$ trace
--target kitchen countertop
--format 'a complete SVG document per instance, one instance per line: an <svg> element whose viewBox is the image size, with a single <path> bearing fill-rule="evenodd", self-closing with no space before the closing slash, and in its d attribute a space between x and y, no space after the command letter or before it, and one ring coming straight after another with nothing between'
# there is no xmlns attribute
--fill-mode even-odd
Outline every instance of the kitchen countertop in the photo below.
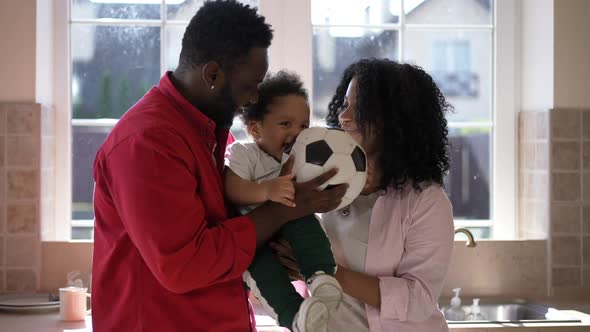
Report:
<svg viewBox="0 0 590 332"><path fill-rule="evenodd" d="M85 321L75 322L66 322L60 321L58 311L53 312L31 313L22 313L0 312L0 332L92 332L91 317L87 316ZM590 315L585 314L577 311L567 310L568 314L580 318L583 323L559 324L552 323L520 324L483 324L463 325L459 326L455 325L450 325L450 330L454 332L488 332L500 329L504 332L513 331L540 332L549 332L590 331ZM267 325L258 327L260 332L282 332L283 330L279 327ZM269 324L273 322L267 317L262 316L258 318L258 322Z"/></svg>
<svg viewBox="0 0 590 332"><path fill-rule="evenodd" d="M27 313L0 312L0 332L92 332L91 317L87 316L85 321L75 322L64 322L59 319L59 313L55 311L51 312Z"/></svg>
<svg viewBox="0 0 590 332"><path fill-rule="evenodd" d="M17 313L0 311L0 332L92 332L91 316L87 316L85 321L73 322L65 322L60 320L58 311L49 311L34 313ZM258 327L258 332L283 332L283 329L276 326L268 325ZM257 321L263 323L272 324L273 320L266 316L257 316Z"/></svg>

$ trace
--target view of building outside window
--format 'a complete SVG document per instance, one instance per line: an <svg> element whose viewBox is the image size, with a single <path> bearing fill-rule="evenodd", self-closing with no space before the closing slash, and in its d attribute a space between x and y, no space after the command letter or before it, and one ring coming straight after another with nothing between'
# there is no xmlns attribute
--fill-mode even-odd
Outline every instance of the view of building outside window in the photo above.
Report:
<svg viewBox="0 0 590 332"><path fill-rule="evenodd" d="M455 113L449 114L452 168L446 180L446 189L451 199L458 224L469 227L478 237L489 237L491 222L491 152L493 123L492 98L494 0L310 0L312 8L311 23L313 27L313 93L312 108L314 124L322 124L327 108L344 68L361 58L375 57L415 63L431 74L448 100L455 108ZM93 191L92 165L98 148L121 116L155 84L166 70L173 70L177 64L184 30L190 19L202 4L204 0L165 0L163 6L161 0L128 1L124 0L71 0L70 37L71 44L72 176L72 239L92 239L93 217L92 199ZM238 118L232 131L238 139L247 139ZM244 0L240 1L257 7L258 0Z"/></svg>
<svg viewBox="0 0 590 332"><path fill-rule="evenodd" d="M448 115L451 149L451 170L445 182L445 186L453 205L456 224L469 227L477 237L490 237L492 167L491 162L493 118L492 113L493 34L494 30L493 21L494 7L493 0L312 0L313 48L313 107L316 123L321 123L325 117L330 100L345 68L351 63L361 58L384 58L416 64L425 69L432 76L447 99L455 108L455 112Z"/></svg>

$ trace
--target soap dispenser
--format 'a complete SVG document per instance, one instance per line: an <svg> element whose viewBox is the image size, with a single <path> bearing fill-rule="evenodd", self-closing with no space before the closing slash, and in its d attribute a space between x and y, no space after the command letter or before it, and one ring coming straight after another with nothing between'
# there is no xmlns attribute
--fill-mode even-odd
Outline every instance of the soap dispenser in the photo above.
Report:
<svg viewBox="0 0 590 332"><path fill-rule="evenodd" d="M459 294L462 288L456 288L452 290L455 294L454 297L450 301L450 307L446 310L444 314L446 319L450 321L461 321L465 320L465 312L461 306L461 300Z"/></svg>
<svg viewBox="0 0 590 332"><path fill-rule="evenodd" d="M473 298L473 303L471 307L470 313L466 316L467 320L475 320L479 321L481 320L485 320L485 318L481 311L479 304L480 299L478 298Z"/></svg>

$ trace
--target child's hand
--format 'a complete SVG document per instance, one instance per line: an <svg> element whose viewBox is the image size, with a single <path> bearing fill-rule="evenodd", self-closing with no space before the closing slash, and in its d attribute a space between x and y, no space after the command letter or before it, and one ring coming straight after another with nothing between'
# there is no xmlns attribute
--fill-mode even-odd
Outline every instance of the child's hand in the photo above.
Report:
<svg viewBox="0 0 590 332"><path fill-rule="evenodd" d="M266 191L267 200L269 200L283 204L290 207L295 207L294 199L295 197L295 188L293 182L294 174L290 174L288 175L280 176L277 178L270 180L264 182Z"/></svg>

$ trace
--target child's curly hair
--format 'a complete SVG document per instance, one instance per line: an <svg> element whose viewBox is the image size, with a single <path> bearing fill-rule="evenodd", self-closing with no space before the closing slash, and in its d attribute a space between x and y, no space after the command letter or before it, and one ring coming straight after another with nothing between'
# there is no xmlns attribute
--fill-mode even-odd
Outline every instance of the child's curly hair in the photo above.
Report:
<svg viewBox="0 0 590 332"><path fill-rule="evenodd" d="M386 190L391 187L399 191L409 179L416 190L420 190L420 184L424 182L434 182L442 185L445 176L449 169L448 131L445 113L454 109L446 101L443 95L431 77L420 67L408 64L403 64L386 59L362 59L352 64L346 69L328 108L329 112L326 119L328 125L339 127L338 116L341 111L347 88L352 78L356 77L358 89L357 93L356 118L357 125L362 132L367 133L370 128L375 128L380 135L380 150L379 161L383 174L379 189Z"/></svg>
<svg viewBox="0 0 590 332"><path fill-rule="evenodd" d="M264 117L269 111L269 106L275 98L290 95L295 95L304 97L307 101L308 97L307 90L303 87L303 83L300 77L295 73L288 71L282 70L274 74L269 73L262 82L258 85L258 101L254 104L249 105L243 108L241 115L242 120L246 125L251 121L262 121Z"/></svg>

